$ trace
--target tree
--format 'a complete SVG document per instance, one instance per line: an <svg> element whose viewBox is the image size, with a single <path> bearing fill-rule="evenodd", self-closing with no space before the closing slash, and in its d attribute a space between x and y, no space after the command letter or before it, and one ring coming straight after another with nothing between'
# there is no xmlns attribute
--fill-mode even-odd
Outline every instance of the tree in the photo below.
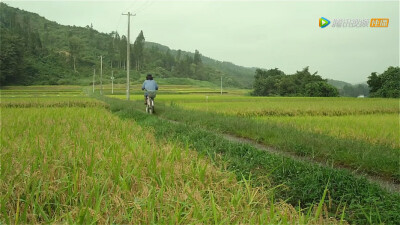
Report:
<svg viewBox="0 0 400 225"><path fill-rule="evenodd" d="M373 94L377 92L382 86L382 84L383 84L380 76L378 76L376 72L373 72L368 78L367 84L368 84L370 88L370 92Z"/></svg>
<svg viewBox="0 0 400 225"><path fill-rule="evenodd" d="M35 31L31 33L30 42L30 46L31 50L34 55L39 55L42 49L42 44L39 33L36 31Z"/></svg>
<svg viewBox="0 0 400 225"><path fill-rule="evenodd" d="M19 79L22 74L23 70L23 50L24 48L21 43L21 39L17 36L9 34L8 32L3 32L1 41L0 62L0 85L2 86L11 83L18 83Z"/></svg>
<svg viewBox="0 0 400 225"><path fill-rule="evenodd" d="M305 86L310 83L315 82L323 81L327 82L320 76L316 74L318 73L316 72L313 74L312 75L309 71L309 67L307 66L300 71L296 71L296 72L293 76L294 81L296 85L296 92L299 96L300 95L306 96L305 90L306 90Z"/></svg>
<svg viewBox="0 0 400 225"><path fill-rule="evenodd" d="M280 79L280 80L277 85L278 87L278 89L279 95L284 96L292 96L296 95L296 86L293 79L291 79L287 76L283 77L285 78Z"/></svg>
<svg viewBox="0 0 400 225"><path fill-rule="evenodd" d="M180 49L177 51L176 58L176 62L179 62L181 59L181 55L182 51Z"/></svg>
<svg viewBox="0 0 400 225"><path fill-rule="evenodd" d="M320 77L317 73L311 74L308 67L305 67L303 70L299 71L292 75L286 75L281 71L277 68L268 70L266 71L258 69L256 71L255 78L252 95L261 96L272 96L276 95L285 96L319 96L324 97L337 96L338 94L337 89L326 83L328 82Z"/></svg>
<svg viewBox="0 0 400 225"><path fill-rule="evenodd" d="M305 90L306 96L313 97L337 97L339 94L337 89L331 85L327 83L322 81L317 81L319 82L314 82L310 83L305 86Z"/></svg>
<svg viewBox="0 0 400 225"><path fill-rule="evenodd" d="M43 26L44 31L44 35L43 40L45 47L47 44L48 46L50 41L49 38L49 23L45 22Z"/></svg>
<svg viewBox="0 0 400 225"><path fill-rule="evenodd" d="M193 60L194 64L198 65L202 64L201 55L198 50L195 50L195 52Z"/></svg>
<svg viewBox="0 0 400 225"><path fill-rule="evenodd" d="M253 86L254 90L253 89L252 95L258 96L262 96L275 95L278 93L277 88L277 83L280 78L285 75L283 72L276 68L275 69L271 69L266 71L265 70L257 69L256 71L255 78Z"/></svg>
<svg viewBox="0 0 400 225"><path fill-rule="evenodd" d="M126 36L122 35L121 39L119 43L119 53L120 65L120 69L121 67L125 68L125 65L127 53L127 40Z"/></svg>
<svg viewBox="0 0 400 225"><path fill-rule="evenodd" d="M171 54L170 48L169 50L168 48L166 52L164 57L163 55L163 58L164 68L169 71L171 71L173 66L174 66L175 62L175 60L173 56Z"/></svg>
<svg viewBox="0 0 400 225"><path fill-rule="evenodd" d="M143 63L143 55L145 40L143 33L143 31L141 31L135 41L133 47L133 61L134 61L136 66L136 70L139 71L142 63Z"/></svg>
<svg viewBox="0 0 400 225"><path fill-rule="evenodd" d="M78 37L74 36L73 36L69 38L69 44L70 54L73 59L73 62L74 72L77 72L76 67L76 60L79 56L79 54L81 50L82 46L82 42Z"/></svg>
<svg viewBox="0 0 400 225"><path fill-rule="evenodd" d="M89 30L89 36L91 40L93 40L94 34L93 24L91 23L90 27L88 28Z"/></svg>
<svg viewBox="0 0 400 225"><path fill-rule="evenodd" d="M113 67L113 63L115 56L114 41L115 40L113 40L109 42L108 47L108 58L110 59L111 67L111 68Z"/></svg>
<svg viewBox="0 0 400 225"><path fill-rule="evenodd" d="M378 75L375 73L371 73L371 76L367 77L370 79L367 82L370 88L370 96L373 97L396 98L400 98L400 68L398 67L389 67L385 72L380 75Z"/></svg>

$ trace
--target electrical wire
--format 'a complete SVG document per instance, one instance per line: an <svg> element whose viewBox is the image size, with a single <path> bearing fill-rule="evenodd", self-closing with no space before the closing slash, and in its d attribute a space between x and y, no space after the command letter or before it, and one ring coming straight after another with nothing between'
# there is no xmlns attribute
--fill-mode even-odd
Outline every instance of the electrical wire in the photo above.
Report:
<svg viewBox="0 0 400 225"><path fill-rule="evenodd" d="M156 1L155 0L151 0L150 3L138 12L136 13L140 13L143 15L145 14L141 12L145 12L145 10L146 10L152 6Z"/></svg>

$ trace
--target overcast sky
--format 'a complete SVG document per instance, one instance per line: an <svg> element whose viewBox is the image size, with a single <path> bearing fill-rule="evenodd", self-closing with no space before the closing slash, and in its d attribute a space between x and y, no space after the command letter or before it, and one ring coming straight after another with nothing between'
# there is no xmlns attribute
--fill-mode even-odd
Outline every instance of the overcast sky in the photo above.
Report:
<svg viewBox="0 0 400 225"><path fill-rule="evenodd" d="M97 31L109 33L117 29L121 36L127 34L127 16L120 15L129 11L137 15L131 19L131 42L133 42L140 30L143 30L146 40L166 45L173 49L180 49L193 52L197 49L204 55L222 61L228 61L242 66L267 68L279 68L288 75L309 65L311 72L317 71L323 77L354 83L365 82L372 71L381 73L390 66L399 66L399 1L229 1L166 1L144 0L118 1L3 1L11 6L33 12L64 25L86 26L92 24ZM319 17L325 17L333 23L333 19L356 19L389 18L389 28L335 28L330 25L322 30L318 25Z"/></svg>

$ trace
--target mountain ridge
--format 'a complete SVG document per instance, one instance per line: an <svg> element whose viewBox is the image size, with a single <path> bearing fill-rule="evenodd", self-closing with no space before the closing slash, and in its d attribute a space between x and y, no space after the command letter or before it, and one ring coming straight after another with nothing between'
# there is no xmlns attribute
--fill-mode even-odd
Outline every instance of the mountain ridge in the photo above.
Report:
<svg viewBox="0 0 400 225"><path fill-rule="evenodd" d="M120 38L118 33L112 32L108 34L97 31L91 26L82 27L66 25L62 25L54 21L49 20L38 14L11 7L4 3L0 3L0 25L2 37L2 49L6 50L2 56L2 68L1 85L18 84L26 85L33 84L74 84L89 85L92 81L93 69L100 70L100 61L98 56L103 55L103 73L110 74L113 69L117 82L124 82L126 51L126 40L123 34ZM200 54L202 62L196 64L192 61L196 53L172 49L164 45L152 42L145 42L145 48L142 59L143 63L142 67L136 70L132 59L134 55L131 55L131 64L132 81L140 79L145 73L160 72L165 77L192 78L191 79L207 81L217 84L222 76L225 81L225 85L235 87L250 88L253 82L255 69L236 65L232 63L218 61ZM182 56L189 57L186 62L183 57L180 61L176 59L177 51L181 51ZM131 43L131 49L134 49L134 43ZM167 54L171 54L173 59L169 58ZM76 43L75 54L73 47Z"/></svg>
<svg viewBox="0 0 400 225"><path fill-rule="evenodd" d="M126 57L126 39L115 32L103 33L96 30L90 25L83 27L64 25L49 20L39 14L11 7L4 3L0 3L0 24L2 39L2 50L2 71L0 79L0 85L20 84L24 85L39 84L71 84L90 85L95 68L98 76L100 69L100 61L99 56L103 55L103 72L106 77L110 77L113 71L116 83L126 83L126 77L125 63ZM198 51L192 52L174 49L159 43L144 41L143 68L135 70L135 63L131 62L131 83L143 79L143 74L150 73L166 78L189 79L205 81L218 85L222 76L225 86L244 88L252 88L257 67L246 67L237 65L231 62L216 60L199 53L201 65L192 62ZM340 89L350 84L346 82L327 79L330 83ZM71 56L71 43L78 42L78 53L76 57ZM103 83L111 82L108 78ZM131 43L131 49L135 48L133 43ZM135 57L131 53L131 60Z"/></svg>

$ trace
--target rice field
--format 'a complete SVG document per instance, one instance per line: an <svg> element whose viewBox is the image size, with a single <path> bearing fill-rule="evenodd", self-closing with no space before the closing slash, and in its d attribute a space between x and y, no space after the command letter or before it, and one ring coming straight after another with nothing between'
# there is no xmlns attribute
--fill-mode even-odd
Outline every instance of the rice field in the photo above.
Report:
<svg viewBox="0 0 400 225"><path fill-rule="evenodd" d="M227 96L181 95L183 96L170 95L160 96L156 100L164 103L176 105L182 109L216 113L229 116L235 116L247 118L262 122L263 121L306 131L330 135L341 138L350 139L363 140L373 144L382 144L391 146L396 148L400 148L399 105L399 99L367 99L345 98L309 98L265 97L233 96Z"/></svg>
<svg viewBox="0 0 400 225"><path fill-rule="evenodd" d="M352 115L367 114L390 113L399 113L399 101L396 99L377 99L335 98L319 98L285 97L256 97L240 96L242 97L218 96L213 95L208 97L204 96L202 101L198 101L197 97L192 100L189 96L187 101L183 98L182 100L171 98L171 101L184 102L181 106L186 109L191 109L195 110L208 111L230 115L234 115L247 117L262 116L333 116Z"/></svg>
<svg viewBox="0 0 400 225"><path fill-rule="evenodd" d="M33 97L7 98L3 98L0 103L0 107L5 108L28 108L33 107L37 108L58 107L92 107L109 108L105 103L95 99L87 97L58 97L50 96L48 97L39 97L41 98Z"/></svg>
<svg viewBox="0 0 400 225"><path fill-rule="evenodd" d="M202 155L206 156L216 162L223 161L227 163L226 167L239 177L253 175L256 185L262 185L266 183L283 187L275 189L279 197L287 200L290 204L302 207L309 207L319 201L325 186L329 194L329 205L326 209L328 214L336 218L341 218L340 212L345 211L344 218L354 224L396 224L400 222L400 216L398 212L400 208L400 195L395 192L400 190L396 184L400 178L398 151L388 146L377 145L353 139L344 139L295 129L289 126L282 126L272 122L258 121L253 118L234 116L196 110L184 110L176 104L166 105L159 101L156 116L144 113L142 101L129 101L112 98L100 98L108 103L112 112L124 119L137 121L141 126L153 129L157 138L178 141L196 150ZM255 145L232 142L231 138L225 139L225 133L256 140L283 153L275 155ZM370 174L388 181L383 184L389 184L393 182L394 187L380 186L379 179L374 181L367 180L364 176ZM305 161L285 157L285 152L309 158ZM325 165L321 167L319 162ZM348 169L342 169L344 165Z"/></svg>
<svg viewBox="0 0 400 225"><path fill-rule="evenodd" d="M241 95L217 95L207 94L173 95L160 93L156 99L161 109L160 115L169 119L204 127L210 129L214 129L220 132L233 134L237 136L255 140L271 147L322 161L332 162L359 170L362 168L367 172L378 176L391 177L387 179L400 179L400 172L398 168L399 158L395 156L400 150L399 99L359 98L312 98L290 97L253 97ZM299 140L306 140L313 135L306 147L299 144ZM112 95L109 97L125 99L124 95ZM142 96L135 96L133 101L142 101Z"/></svg>
<svg viewBox="0 0 400 225"><path fill-rule="evenodd" d="M330 135L336 137L347 139L361 140L366 141L372 144L378 144L387 145L396 148L400 148L399 114L373 114L371 115L353 115L336 117L332 116L311 116L283 117L268 117L266 116L257 118L256 120L272 122L283 125L310 132Z"/></svg>
<svg viewBox="0 0 400 225"><path fill-rule="evenodd" d="M348 218L353 221L382 221L399 221L394 212L398 205L388 206L384 202L379 205L380 211L370 211L376 206L368 204L370 196L387 196L388 202L396 201L397 195L389 195L373 186L349 187L345 181L353 178L339 171L329 190L324 188L329 179L314 180L311 170L328 177L332 172L322 172L317 168L266 157L258 166L246 155L262 154L255 150L245 153L243 147L238 145L231 150L242 159L235 168L248 169L256 174L254 178L243 176L230 165L235 159L199 154L204 149L199 145L206 134L197 134L189 126L206 128L213 132L228 133L255 140L283 151L288 151L317 160L325 159L333 165L337 164L396 181L400 179L396 154L399 150L399 99L310 98L254 97L247 96L245 90L228 90L229 94L220 95L217 89L184 85L163 86L156 99L157 116L188 124L187 130L181 130L170 125L158 125L152 128L128 119L122 119L120 109L126 108L128 115L135 110L143 111L143 93L138 85L132 88L131 101L111 104L90 96L93 87L61 86L10 87L1 90L1 171L0 190L1 196L0 223L184 223L207 224L211 223L236 224L294 223L298 224L345 223L342 218ZM291 187L289 199L302 199L301 207L283 202L275 194L282 184L277 181L287 183ZM113 95L109 86L105 85L103 91L106 96L125 100L124 85L116 86ZM174 129L184 132L181 136L185 141L178 141L179 137L168 138L163 132L170 133ZM341 199L346 194L351 201L348 212ZM218 151L218 143L210 139L209 151ZM333 198L328 207L324 202L327 192ZM307 194L313 188L315 195ZM270 168L262 163L272 163ZM374 190L369 194L363 189ZM257 173L266 168L262 175ZM307 184L300 184L307 178ZM370 215L362 210L368 210Z"/></svg>
<svg viewBox="0 0 400 225"><path fill-rule="evenodd" d="M29 97L29 98L33 97L37 98L56 97L82 97L87 95L82 91L84 89L79 86L28 86L30 87L22 86L10 86L6 87L3 87L0 91L1 100L11 98Z"/></svg>
<svg viewBox="0 0 400 225"><path fill-rule="evenodd" d="M195 224L239 224L294 223L298 224L347 223L332 218L324 209L325 191L318 206L305 211L281 201L274 201L274 187L253 185L250 177L242 176L239 180L236 175L215 164L208 158L200 155L188 147L172 140L158 139L153 136L154 131L140 126L132 120L124 120L111 113L105 103L86 97L57 97L60 90L56 90L49 98L31 96L7 99L2 91L1 116L1 157L0 192L1 196L0 223L10 224L43 223L89 223L148 224L152 223Z"/></svg>

